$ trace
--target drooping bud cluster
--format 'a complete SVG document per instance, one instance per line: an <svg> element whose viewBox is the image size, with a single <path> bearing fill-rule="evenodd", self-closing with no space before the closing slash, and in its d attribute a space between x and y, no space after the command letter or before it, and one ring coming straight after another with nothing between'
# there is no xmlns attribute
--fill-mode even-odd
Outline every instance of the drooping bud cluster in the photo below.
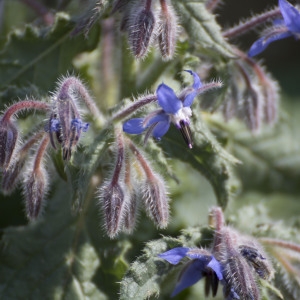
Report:
<svg viewBox="0 0 300 300"><path fill-rule="evenodd" d="M263 279L268 280L272 279L274 275L274 270L270 261L267 255L258 241L251 237L243 235L234 229L221 223L224 219L222 211L220 208L213 208L211 212L213 226L215 226L215 238L213 243L212 252L214 256L221 264L223 268L223 273L224 295L230 299L260 299L260 294L257 282L257 276Z"/></svg>
<svg viewBox="0 0 300 300"><path fill-rule="evenodd" d="M52 98L53 105L51 113L49 118L49 122L46 127L49 134L52 147L56 150L56 142L62 146L64 160L70 160L73 151L78 143L81 133L87 131L90 124L82 122L79 104L79 100L84 101L87 107L96 118L101 118L101 114L81 81L75 77L68 77L60 81L56 92Z"/></svg>
<svg viewBox="0 0 300 300"><path fill-rule="evenodd" d="M148 215L155 223L158 227L163 228L167 227L169 216L169 200L167 194L166 186L162 177L154 172L150 163L134 143L130 140L123 137L123 133L117 129L116 136L116 158L115 163L111 177L102 184L98 191L98 195L100 200L101 210L103 211L106 230L108 235L113 239L120 231L131 232L135 225L139 205L143 204ZM134 165L131 163L134 159ZM139 204L139 197L141 202Z"/></svg>
<svg viewBox="0 0 300 300"><path fill-rule="evenodd" d="M177 36L177 16L169 0L160 0L160 5L157 5L156 1L147 0L128 2L129 1L117 0L114 5L113 12L120 10L123 14L123 18L121 28L127 31L128 37L128 42L133 55L137 58L144 58L147 54L150 48L154 43L158 43L161 54L163 59L168 60L173 58L175 52Z"/></svg>
<svg viewBox="0 0 300 300"><path fill-rule="evenodd" d="M216 296L219 281L224 286L223 291L225 299L230 299L257 300L261 299L257 277L267 280L273 279L274 270L270 261L259 242L255 239L241 234L237 231L224 224L224 217L221 208L217 207L212 209L210 216L210 224L215 231L213 243L210 250L196 248L180 247L174 248L166 252L160 254L159 256L170 263L176 265L186 256L191 259L182 270L172 295L174 296L186 288L194 284L203 277L205 278L205 295L208 296L211 290L213 296Z"/></svg>
<svg viewBox="0 0 300 300"><path fill-rule="evenodd" d="M235 117L240 119L245 122L248 128L254 133L259 133L263 124L273 124L277 121L278 115L279 92L277 83L271 77L259 64L242 52L236 49L236 53L241 58L231 63L233 64L229 66L232 78L226 95L224 101L220 107L226 121L228 121Z"/></svg>
<svg viewBox="0 0 300 300"><path fill-rule="evenodd" d="M49 142L56 150L59 143L62 147L63 159L70 160L72 153L79 141L81 133L87 131L89 124L82 121L77 99L83 100L96 119L101 121L102 116L86 89L80 80L74 77L68 77L62 81L53 97L53 106L41 101L31 100L26 100L15 103L6 109L0 120L0 165L2 172L2 192L9 193L14 190L18 182L22 179L27 216L29 220L34 220L40 217L45 201L45 197L49 184L49 177L44 166L44 158L46 154ZM33 133L25 138L23 143L19 142L20 131L17 123L13 118L18 112L29 109L39 110L45 113L49 117L45 125L40 124L41 129L35 127ZM33 159L29 158L33 153ZM36 145L40 142L36 149Z"/></svg>

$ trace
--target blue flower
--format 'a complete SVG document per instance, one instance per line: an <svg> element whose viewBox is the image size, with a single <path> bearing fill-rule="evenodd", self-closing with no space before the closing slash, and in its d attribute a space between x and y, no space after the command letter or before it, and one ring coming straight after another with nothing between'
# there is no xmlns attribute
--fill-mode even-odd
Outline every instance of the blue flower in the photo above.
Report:
<svg viewBox="0 0 300 300"><path fill-rule="evenodd" d="M279 6L283 19L275 20L272 28L268 29L263 37L257 40L251 47L248 53L249 56L252 57L260 53L266 49L270 43L274 42L274 41L286 38L292 36L298 39L300 36L300 12L293 6L285 0L279 0Z"/></svg>
<svg viewBox="0 0 300 300"><path fill-rule="evenodd" d="M196 96L200 92L199 90L202 86L202 82L197 74L189 70L185 70L193 76L194 82L192 86L187 88L178 98L172 88L164 84L160 84L156 91L158 103L160 105L161 109L154 111L144 118L134 118L127 121L123 124L123 131L130 134L141 134L144 130L148 130L145 140L152 134L158 140L164 135L165 135L169 128L172 122L181 132L190 149L192 146L192 139L189 125L192 112L190 108Z"/></svg>
<svg viewBox="0 0 300 300"><path fill-rule="evenodd" d="M192 259L191 261L187 263L180 275L175 288L172 294L172 297L176 295L184 289L190 287L201 279L205 276L209 277L213 276L214 279L212 280L211 285L214 294L215 294L218 286L218 281L223 280L222 267L220 263L206 250L197 248L178 247L170 250L166 252L159 254L159 257L165 260L174 265L178 264L184 257L188 257Z"/></svg>

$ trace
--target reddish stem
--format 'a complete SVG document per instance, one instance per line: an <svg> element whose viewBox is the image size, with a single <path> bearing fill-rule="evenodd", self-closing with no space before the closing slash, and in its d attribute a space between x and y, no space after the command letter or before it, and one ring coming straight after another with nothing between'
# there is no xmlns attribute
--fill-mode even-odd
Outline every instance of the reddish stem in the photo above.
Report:
<svg viewBox="0 0 300 300"><path fill-rule="evenodd" d="M244 22L227 30L223 32L223 36L227 38L231 39L244 34L258 26L262 24L271 19L278 18L276 17L281 17L281 13L279 8L275 8L275 9L266 12L258 16L255 16L247 21Z"/></svg>
<svg viewBox="0 0 300 300"><path fill-rule="evenodd" d="M149 181L153 181L154 179L154 175L150 167L149 167L147 162L140 152L130 139L127 139L128 144L130 149L135 156L139 162L145 173L147 178Z"/></svg>
<svg viewBox="0 0 300 300"><path fill-rule="evenodd" d="M44 110L46 111L50 109L50 107L47 103L39 101L29 100L23 100L25 101L18 102L10 106L4 113L1 121L8 122L12 116L13 115L18 112L25 109L31 109Z"/></svg>

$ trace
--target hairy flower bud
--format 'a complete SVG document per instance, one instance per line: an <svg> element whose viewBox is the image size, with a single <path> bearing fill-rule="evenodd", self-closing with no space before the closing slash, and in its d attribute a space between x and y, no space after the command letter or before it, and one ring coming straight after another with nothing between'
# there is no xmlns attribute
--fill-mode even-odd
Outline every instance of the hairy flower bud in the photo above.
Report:
<svg viewBox="0 0 300 300"><path fill-rule="evenodd" d="M7 169L7 168L11 162L12 157L16 147L18 138L18 130L14 124L10 121L4 122L2 119L0 122L0 167Z"/></svg>
<svg viewBox="0 0 300 300"><path fill-rule="evenodd" d="M29 138L15 155L13 160L12 162L7 169L3 171L2 178L2 191L7 194L8 194L13 191L16 185L19 181L20 177L21 174L25 164L28 157L28 153L29 151L37 141L41 139L45 132L41 131L35 134L30 138Z"/></svg>
<svg viewBox="0 0 300 300"><path fill-rule="evenodd" d="M156 22L154 15L151 9L151 0L146 0L144 1L139 1L134 4L131 9L128 22L128 39L130 47L132 52L136 58L141 58L145 57L152 42L155 30Z"/></svg>
<svg viewBox="0 0 300 300"><path fill-rule="evenodd" d="M123 184L123 175L125 151L124 150L124 143L122 133L119 129L116 129L116 148L117 152L116 156L116 160L113 172L111 179L106 182L100 187L99 192L100 203L103 209L104 214L105 226L108 234L110 238L114 238L118 234L122 228L123 224L123 219L126 212L125 194Z"/></svg>
<svg viewBox="0 0 300 300"><path fill-rule="evenodd" d="M24 183L23 187L24 191L26 208L27 216L29 220L34 220L40 217L44 204L45 196L47 192L48 188L48 175L44 166L43 160L47 147L49 143L49 138L47 135L42 141L37 151L33 161L32 166L28 169L24 179Z"/></svg>
<svg viewBox="0 0 300 300"><path fill-rule="evenodd" d="M36 172L29 174L24 183L24 191L26 204L26 208L27 216L29 220L34 220L38 218L41 214L44 206L44 201L45 195L47 191L47 175L44 168L42 169L36 170Z"/></svg>
<svg viewBox="0 0 300 300"><path fill-rule="evenodd" d="M26 100L15 103L7 108L2 117L0 121L0 167L6 169L9 165L13 156L14 152L16 148L18 136L18 131L17 127L13 124L12 119L13 119L13 115L20 111L28 109L32 109L43 110L48 111L49 105L43 102L30 100Z"/></svg>
<svg viewBox="0 0 300 300"><path fill-rule="evenodd" d="M124 189L117 183L110 182L112 183L103 186L100 190L100 194L101 202L103 209L104 213L105 225L107 233L110 238L114 238L118 234L122 228L123 222L123 218L126 207L124 201Z"/></svg>
<svg viewBox="0 0 300 300"><path fill-rule="evenodd" d="M238 233L232 229L228 227L224 227L220 232L221 238L220 257L220 261L223 267L224 280L226 283L224 291L225 297L227 297L233 294L238 295L238 299L251 300L256 299L260 299L260 295L258 287L252 270L245 258L241 255L237 249Z"/></svg>
<svg viewBox="0 0 300 300"><path fill-rule="evenodd" d="M156 174L147 178L142 189L143 193L143 198L145 205L146 210L150 218L161 228L167 227L169 219L169 206L168 204L169 200L166 189L165 184L163 180L159 175Z"/></svg>
<svg viewBox="0 0 300 300"><path fill-rule="evenodd" d="M174 55L175 51L177 35L177 17L174 10L172 6L164 0L161 0L161 12L159 18L160 21L158 35L158 41L160 49L163 59L168 60L172 59Z"/></svg>
<svg viewBox="0 0 300 300"><path fill-rule="evenodd" d="M154 173L149 163L136 146L129 140L127 140L130 149L135 156L140 165L145 173L145 180L141 189L142 196L144 203L146 211L151 219L161 228L165 228L167 226L169 219L169 199L167 195L166 185L163 179L160 175Z"/></svg>

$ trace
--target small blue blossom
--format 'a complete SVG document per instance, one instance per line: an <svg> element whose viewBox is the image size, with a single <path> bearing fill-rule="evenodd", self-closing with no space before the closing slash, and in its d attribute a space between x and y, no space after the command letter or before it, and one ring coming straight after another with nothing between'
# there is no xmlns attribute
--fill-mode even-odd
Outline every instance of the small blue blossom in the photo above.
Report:
<svg viewBox="0 0 300 300"><path fill-rule="evenodd" d="M172 122L181 132L190 149L192 146L192 142L191 133L189 128L190 120L192 113L190 107L193 103L195 97L199 94L199 90L202 86L202 83L199 77L195 72L189 70L185 70L193 76L194 80L193 85L185 90L185 92L178 98L172 88L164 84L160 84L156 91L158 103L161 109L154 111L144 118L134 118L127 121L123 124L123 131L130 134L141 134L144 130L148 129L148 134L145 136L148 137L150 132L158 141L163 135L165 135L169 128Z"/></svg>
<svg viewBox="0 0 300 300"><path fill-rule="evenodd" d="M165 260L174 265L178 264L184 257L188 257L193 260L187 263L180 275L175 288L172 294L172 297L176 295L183 290L191 286L207 275L213 273L219 281L223 281L222 268L221 264L207 250L196 248L178 247L170 250L166 252L159 254L159 257Z"/></svg>
<svg viewBox="0 0 300 300"><path fill-rule="evenodd" d="M293 36L298 40L300 36L300 12L293 6L285 0L279 0L279 6L283 19L273 21L273 27L267 30L264 36L256 41L251 47L248 54L251 57L255 56L262 52L267 48L269 44L277 40L278 40Z"/></svg>

